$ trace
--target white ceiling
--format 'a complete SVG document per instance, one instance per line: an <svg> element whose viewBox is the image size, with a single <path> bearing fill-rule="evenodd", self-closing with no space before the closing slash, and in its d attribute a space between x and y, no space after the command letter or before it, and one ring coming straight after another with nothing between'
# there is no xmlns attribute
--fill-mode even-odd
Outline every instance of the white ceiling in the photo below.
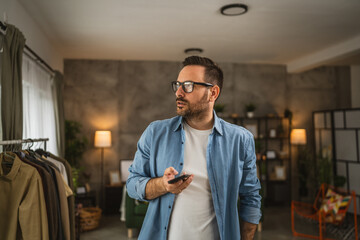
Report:
<svg viewBox="0 0 360 240"><path fill-rule="evenodd" d="M199 47L204 49L203 55L210 57L219 62L286 64L294 71L311 66L336 61L341 64L342 58L359 59L356 55L360 49L360 0L245 0L240 2L249 5L249 11L245 15L229 17L220 14L220 7L230 3L241 3L237 1L217 0L151 0L26 0L18 0L34 19L55 46L57 46L64 58L143 60L153 60L180 61L186 56L183 51L187 48Z"/></svg>

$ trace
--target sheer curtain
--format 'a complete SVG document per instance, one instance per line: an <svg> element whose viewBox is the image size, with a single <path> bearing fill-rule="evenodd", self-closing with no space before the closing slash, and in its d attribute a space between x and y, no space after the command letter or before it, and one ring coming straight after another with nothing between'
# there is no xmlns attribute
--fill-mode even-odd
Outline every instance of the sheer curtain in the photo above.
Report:
<svg viewBox="0 0 360 240"><path fill-rule="evenodd" d="M56 155L58 154L56 131L56 124L54 107L55 107L52 87L53 81L51 73L50 73L39 65L26 55L24 53L22 66L23 80L23 138L49 138L46 149Z"/></svg>

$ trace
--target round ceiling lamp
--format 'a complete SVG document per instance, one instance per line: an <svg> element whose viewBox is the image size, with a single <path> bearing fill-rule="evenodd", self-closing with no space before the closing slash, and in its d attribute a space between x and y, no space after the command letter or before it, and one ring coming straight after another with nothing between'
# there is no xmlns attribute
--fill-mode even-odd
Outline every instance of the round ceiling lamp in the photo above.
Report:
<svg viewBox="0 0 360 240"><path fill-rule="evenodd" d="M220 13L226 16L236 16L244 14L248 11L248 6L244 4L230 4L222 7L220 11L222 12Z"/></svg>
<svg viewBox="0 0 360 240"><path fill-rule="evenodd" d="M192 55L201 54L203 51L203 49L199 48L188 48L184 50L184 53L187 54Z"/></svg>

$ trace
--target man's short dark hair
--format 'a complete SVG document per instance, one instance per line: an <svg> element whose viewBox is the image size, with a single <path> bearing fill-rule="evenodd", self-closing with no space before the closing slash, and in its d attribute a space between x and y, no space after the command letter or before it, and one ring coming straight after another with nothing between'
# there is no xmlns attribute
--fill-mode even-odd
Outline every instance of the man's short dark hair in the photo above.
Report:
<svg viewBox="0 0 360 240"><path fill-rule="evenodd" d="M204 66L205 68L205 81L214 85L218 85L221 93L221 91L223 84L223 72L219 66L210 59L205 57L195 56L191 56L186 58L183 62L183 66L195 65Z"/></svg>

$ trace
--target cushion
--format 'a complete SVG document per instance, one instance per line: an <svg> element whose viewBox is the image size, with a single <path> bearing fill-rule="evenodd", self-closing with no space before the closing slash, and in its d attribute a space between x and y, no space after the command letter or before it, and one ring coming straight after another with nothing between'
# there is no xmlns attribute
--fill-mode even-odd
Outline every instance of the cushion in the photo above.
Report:
<svg viewBox="0 0 360 240"><path fill-rule="evenodd" d="M344 196L337 193L331 189L328 189L328 190L319 210L325 213L325 221L330 223L334 223L341 222L344 218L346 214L347 209L351 199L351 196Z"/></svg>

